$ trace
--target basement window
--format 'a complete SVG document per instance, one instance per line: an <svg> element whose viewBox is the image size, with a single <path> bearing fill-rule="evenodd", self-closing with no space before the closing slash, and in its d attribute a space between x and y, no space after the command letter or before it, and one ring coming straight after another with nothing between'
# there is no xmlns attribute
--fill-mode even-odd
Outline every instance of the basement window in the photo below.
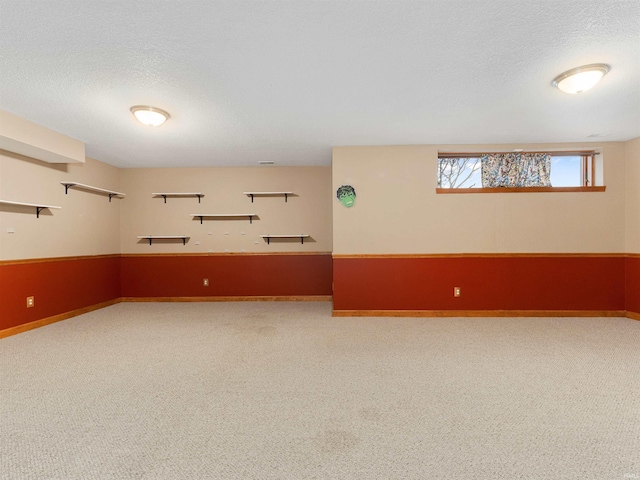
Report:
<svg viewBox="0 0 640 480"><path fill-rule="evenodd" d="M530 192L605 191L605 186L598 186L598 176L596 170L596 151L554 152L484 152L470 153L440 152L438 156L437 183L436 193L495 193Z"/></svg>

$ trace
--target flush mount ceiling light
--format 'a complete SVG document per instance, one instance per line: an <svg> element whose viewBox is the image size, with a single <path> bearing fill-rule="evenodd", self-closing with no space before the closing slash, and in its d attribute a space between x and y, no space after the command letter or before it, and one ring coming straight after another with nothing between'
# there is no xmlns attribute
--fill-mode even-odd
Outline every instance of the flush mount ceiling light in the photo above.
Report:
<svg viewBox="0 0 640 480"><path fill-rule="evenodd" d="M552 84L565 93L574 94L580 94L596 85L605 74L610 71L610 66L605 64L590 64L569 70L559 75L553 80Z"/></svg>
<svg viewBox="0 0 640 480"><path fill-rule="evenodd" d="M162 125L171 116L165 111L155 107L138 105L130 108L130 110L137 120L145 125L154 127Z"/></svg>

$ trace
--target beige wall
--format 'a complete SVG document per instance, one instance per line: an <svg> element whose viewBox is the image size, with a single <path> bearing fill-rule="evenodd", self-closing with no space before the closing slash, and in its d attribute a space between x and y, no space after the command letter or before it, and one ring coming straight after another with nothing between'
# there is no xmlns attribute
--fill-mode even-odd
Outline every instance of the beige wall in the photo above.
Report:
<svg viewBox="0 0 640 480"><path fill-rule="evenodd" d="M332 251L337 254L382 253L425 253L640 252L640 138L624 143L584 144L343 147L333 148L333 167L283 167L136 169L119 169L89 158L85 164L55 165L0 151L0 199L62 206L61 210L44 211L38 220L32 208L0 206L0 260L120 253L164 253ZM437 150L462 150L558 149L602 146L606 193L554 193L435 195ZM126 199L109 201L106 196L72 189L67 196L59 182L71 180L126 193ZM253 225L246 220L205 220L204 225L188 216L192 213L257 213ZM298 241L266 243L259 234L309 233L313 238L302 246ZM350 209L343 207L334 196L340 184L351 184L357 189L356 205ZM146 234L191 236L189 243L159 243L151 246L135 237ZM206 194L200 205L194 198L151 198L152 191L200 191ZM256 197L253 205L243 191L287 190L296 193L286 204L283 197Z"/></svg>
<svg viewBox="0 0 640 480"><path fill-rule="evenodd" d="M332 251L331 173L328 167L285 167L170 169L119 169L89 158L85 164L55 165L7 152L0 152L0 199L20 202L62 206L60 210L44 210L37 219L33 207L0 206L0 260L123 253L292 252L328 252ZM73 181L125 193L125 199L114 199L110 203L105 195L72 189L66 195L60 181ZM258 215L251 225L247 219L219 220L205 219L204 224L191 218L190 213L254 213ZM139 241L136 236L149 235L187 235L191 237L186 246L179 242L155 242L151 247L146 240ZM166 205L161 198L152 198L152 192L195 192L206 193L199 205L196 197L182 198L168 198ZM259 234L310 234L303 245L296 239L266 243ZM253 204L243 191L294 191L285 204L284 197L256 197Z"/></svg>
<svg viewBox="0 0 640 480"><path fill-rule="evenodd" d="M333 244L335 254L394 253L513 253L625 252L625 145L621 143L585 144L494 145L454 145L335 147L332 160ZM581 148L603 148L605 193L595 193L436 194L437 150L456 151L485 151L523 149L528 150ZM354 207L348 208L341 205L335 196L336 189L343 184L351 184L356 190L357 196Z"/></svg>
<svg viewBox="0 0 640 480"><path fill-rule="evenodd" d="M123 169L121 175L123 192L128 193L121 215L121 253L153 253L264 252L328 252L332 251L331 172L330 167L267 167L215 168L200 168ZM205 219L203 224L191 217L191 213L254 213L258 215L250 225L248 218L228 220ZM137 240L138 235L187 235L191 237L185 247L180 241L155 243L150 246L146 240ZM300 239L266 243L259 234L308 234L312 237L301 244ZM196 197L178 198L168 197L166 205L161 198L153 198L151 194L157 192L200 192L205 194L200 204ZM271 197L255 197L253 204L250 198L242 193L247 191L292 191L295 195L286 202L283 196Z"/></svg>
<svg viewBox="0 0 640 480"><path fill-rule="evenodd" d="M28 203L39 203L63 207L59 210L43 211L38 219L32 207L15 207L0 205L0 260L5 260L120 253L119 219L122 200L114 199L110 204L107 196L70 189L67 196L60 181L73 181L108 189L119 190L120 172L117 168L89 158L82 164L50 164L19 155L0 151L0 199ZM14 229L16 233L8 233L7 229Z"/></svg>
<svg viewBox="0 0 640 480"><path fill-rule="evenodd" d="M625 143L625 150L626 167L625 176L626 182L625 186L626 200L625 204L626 210L626 233L625 237L626 243L626 252L631 253L640 253L640 137Z"/></svg>
<svg viewBox="0 0 640 480"><path fill-rule="evenodd" d="M51 163L85 163L85 146L82 142L2 110L0 110L0 148Z"/></svg>

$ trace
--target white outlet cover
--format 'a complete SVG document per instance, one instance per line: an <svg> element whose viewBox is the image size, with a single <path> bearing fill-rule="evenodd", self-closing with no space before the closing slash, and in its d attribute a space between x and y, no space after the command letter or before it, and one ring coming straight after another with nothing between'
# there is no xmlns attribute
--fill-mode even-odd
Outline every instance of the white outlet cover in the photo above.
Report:
<svg viewBox="0 0 640 480"><path fill-rule="evenodd" d="M200 243L198 240L196 243L195 241L195 245L200 245Z"/></svg>
<svg viewBox="0 0 640 480"><path fill-rule="evenodd" d="M252 243L256 244L260 243L256 240Z"/></svg>
<svg viewBox="0 0 640 480"><path fill-rule="evenodd" d="M225 230L224 235L229 235L229 233L230 232L226 231Z"/></svg>
<svg viewBox="0 0 640 480"><path fill-rule="evenodd" d="M212 232L208 232L208 235L212 235L214 233Z"/></svg>
<svg viewBox="0 0 640 480"><path fill-rule="evenodd" d="M246 235L246 232L242 231L241 234L242 235Z"/></svg>
<svg viewBox="0 0 640 480"><path fill-rule="evenodd" d="M14 234L15 232L15 228L11 227L7 228L7 233L10 234Z"/></svg>

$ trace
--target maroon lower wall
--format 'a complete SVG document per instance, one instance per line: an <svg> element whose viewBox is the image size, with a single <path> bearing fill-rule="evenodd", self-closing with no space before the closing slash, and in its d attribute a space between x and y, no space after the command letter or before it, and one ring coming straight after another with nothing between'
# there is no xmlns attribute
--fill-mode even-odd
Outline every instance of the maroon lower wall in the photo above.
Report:
<svg viewBox="0 0 640 480"><path fill-rule="evenodd" d="M332 292L332 261L330 253L305 254L285 254L262 255L114 255L11 261L0 262L0 331L124 297L196 297L235 296L239 297L264 296L330 296ZM35 307L26 308L27 296L35 296ZM209 278L210 287L203 287L202 278Z"/></svg>
<svg viewBox="0 0 640 480"><path fill-rule="evenodd" d="M429 257L405 257L401 256L334 258L334 310L552 310L625 311L625 272L626 260L624 256L527 255L466 256L450 255ZM461 296L456 298L452 295L455 286L461 287ZM627 283L627 287L633 289L635 285Z"/></svg>
<svg viewBox="0 0 640 480"><path fill-rule="evenodd" d="M620 256L477 256L334 258L328 253L312 254L238 255L139 255L112 255L56 259L30 260L0 263L0 330L6 329L124 297L331 296L333 279L334 310L545 310L628 311L640 316L640 255ZM26 309L26 296L35 296L35 307ZM462 297L453 298L453 286L462 287ZM202 286L202 278L209 278L210 287Z"/></svg>
<svg viewBox="0 0 640 480"><path fill-rule="evenodd" d="M625 262L626 266L625 271L626 289L625 294L626 310L640 316L640 255L631 255L626 257Z"/></svg>
<svg viewBox="0 0 640 480"><path fill-rule="evenodd" d="M120 297L120 255L115 255L102 256L36 260L12 262L1 262L0 267L0 331L9 328L116 299ZM26 308L26 300L28 296L35 296L35 307Z"/></svg>
<svg viewBox="0 0 640 480"><path fill-rule="evenodd" d="M177 256L163 255L123 255L121 266L122 284L121 297L151 297L282 296L330 296L332 292L332 258L330 253L306 254L284 254L262 255L223 254L215 255L181 255ZM209 287L203 286L203 278L209 279Z"/></svg>

